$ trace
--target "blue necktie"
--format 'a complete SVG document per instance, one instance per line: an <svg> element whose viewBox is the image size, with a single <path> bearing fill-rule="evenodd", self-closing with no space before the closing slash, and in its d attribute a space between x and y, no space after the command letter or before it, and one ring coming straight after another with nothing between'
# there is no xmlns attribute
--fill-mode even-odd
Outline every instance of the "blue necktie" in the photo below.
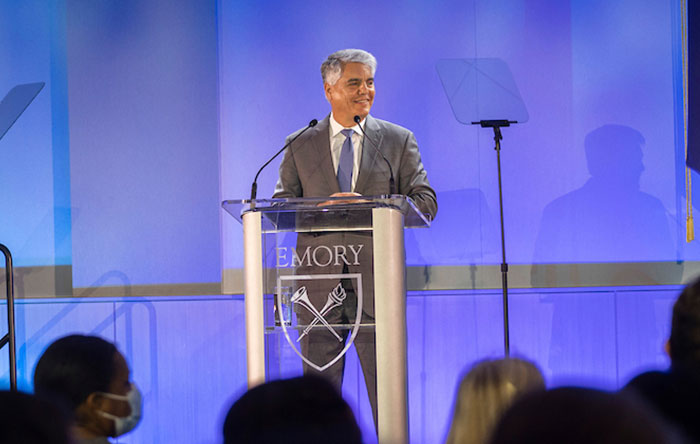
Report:
<svg viewBox="0 0 700 444"><path fill-rule="evenodd" d="M342 146L338 165L338 170L337 175L339 187L341 192L352 192L352 177L354 161L352 137L354 130L350 129L345 129L340 132L347 137L346 138Z"/></svg>

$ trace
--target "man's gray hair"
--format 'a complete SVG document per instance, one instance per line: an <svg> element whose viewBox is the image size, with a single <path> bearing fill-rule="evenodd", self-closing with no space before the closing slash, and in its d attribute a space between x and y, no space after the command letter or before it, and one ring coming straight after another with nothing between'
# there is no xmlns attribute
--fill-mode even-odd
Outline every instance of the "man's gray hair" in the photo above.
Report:
<svg viewBox="0 0 700 444"><path fill-rule="evenodd" d="M352 62L364 64L370 67L372 76L375 74L377 65L376 58L370 53L366 51L358 49L345 49L333 53L321 64L321 73L323 78L323 82L332 85L336 83L341 76L345 65Z"/></svg>

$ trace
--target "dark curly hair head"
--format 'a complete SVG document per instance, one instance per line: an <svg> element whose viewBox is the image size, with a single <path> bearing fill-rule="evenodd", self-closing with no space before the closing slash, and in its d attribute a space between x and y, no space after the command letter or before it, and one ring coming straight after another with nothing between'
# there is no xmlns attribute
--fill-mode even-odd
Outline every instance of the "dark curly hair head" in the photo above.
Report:
<svg viewBox="0 0 700 444"><path fill-rule="evenodd" d="M96 336L70 335L57 340L46 349L36 365L34 376L34 389L37 396L49 398L62 403L69 409L73 411L86 400L89 395L94 392L106 392L114 375L116 348L114 344Z"/></svg>
<svg viewBox="0 0 700 444"><path fill-rule="evenodd" d="M673 309L670 340L669 341L671 359L673 367L693 367L698 368L700 365L700 279L696 279L694 282L686 286L675 303Z"/></svg>

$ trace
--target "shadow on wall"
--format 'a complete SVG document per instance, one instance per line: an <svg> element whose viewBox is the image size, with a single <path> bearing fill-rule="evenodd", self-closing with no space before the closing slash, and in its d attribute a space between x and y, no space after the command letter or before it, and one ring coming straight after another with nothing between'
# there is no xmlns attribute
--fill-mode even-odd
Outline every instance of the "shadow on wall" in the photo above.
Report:
<svg viewBox="0 0 700 444"><path fill-rule="evenodd" d="M613 285L639 281L664 283L681 278L683 266L661 267L653 262L673 258L674 246L669 228L666 210L659 199L640 190L640 179L644 170L642 147L645 141L641 133L630 127L618 125L605 125L590 132L585 139L587 165L591 176L583 186L556 199L545 207L536 242L531 277L532 288L574 285L584 280L582 262L633 262L632 266L598 266L592 279L603 285ZM588 297L570 298L543 295L541 302L551 304L552 320L549 366L550 373L561 375L576 375L585 365L583 356L597 356L603 361L604 348L601 344L582 338L581 332L604 328L610 320L608 316L618 317L620 313L613 300L595 298L594 294ZM635 316L639 325L657 326L654 303L650 298L635 304ZM646 356L655 356L661 347L653 339L658 335L645 335L638 344L625 345L644 351ZM569 266L556 266L566 262Z"/></svg>
<svg viewBox="0 0 700 444"><path fill-rule="evenodd" d="M64 301L46 304L48 317L36 330L30 324L36 320L29 317L26 309L19 306L17 331L19 347L17 351L21 390L32 392L31 381L36 361L44 348L54 340L67 334L76 333L98 335L118 343L128 361L134 363L136 348L146 349L150 359L147 363L139 363L140 368L148 368L149 381L140 381L146 402L156 403L158 398L158 333L156 312L152 302L142 299L128 303L110 301L113 309L108 316L92 319L86 323L93 325L89 330L74 325L75 316L81 316L82 312L80 308L85 304L90 305L100 301L90 297L110 280L116 280L122 283L126 293L119 297L129 297L131 293L131 284L127 276L119 271L113 270L104 274L71 302ZM148 321L146 326L136 326L134 319L136 310L144 310ZM142 327L148 331L148 338L134 334ZM0 373L0 381L9 378L9 367L7 373ZM31 336L26 337L28 331L32 331Z"/></svg>
<svg viewBox="0 0 700 444"><path fill-rule="evenodd" d="M668 223L667 212L659 199L640 190L640 179L644 170L642 147L646 141L641 133L627 126L608 124L594 130L585 137L585 147L588 170L591 176L583 186L556 199L545 207L536 240L531 278L532 287L557 286L557 282L577 282L576 276L558 276L562 269L544 264L603 262L636 262L667 261L674 257L674 246ZM646 281L667 282L671 277L659 275L659 267L652 264L648 267L641 265L620 273L646 274ZM618 275L620 268L609 267L607 274L599 276L601 281L609 284L630 282L630 276ZM674 267L678 279L682 273L681 267Z"/></svg>

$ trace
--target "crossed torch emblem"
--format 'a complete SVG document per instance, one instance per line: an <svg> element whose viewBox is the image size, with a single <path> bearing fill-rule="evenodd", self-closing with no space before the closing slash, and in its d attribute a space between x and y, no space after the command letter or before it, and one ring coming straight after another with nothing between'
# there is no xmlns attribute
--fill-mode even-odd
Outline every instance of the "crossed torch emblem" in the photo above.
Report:
<svg viewBox="0 0 700 444"><path fill-rule="evenodd" d="M298 342L311 331L312 328L320 322L337 338L339 342L343 342L341 338L326 320L324 316L334 308L342 305L347 296L345 290L339 282L338 285L328 294L326 303L320 311L312 304L308 296L307 291L305 286L300 287L291 297L291 302L301 305L314 315L314 319L303 331L299 336L296 342Z"/></svg>

